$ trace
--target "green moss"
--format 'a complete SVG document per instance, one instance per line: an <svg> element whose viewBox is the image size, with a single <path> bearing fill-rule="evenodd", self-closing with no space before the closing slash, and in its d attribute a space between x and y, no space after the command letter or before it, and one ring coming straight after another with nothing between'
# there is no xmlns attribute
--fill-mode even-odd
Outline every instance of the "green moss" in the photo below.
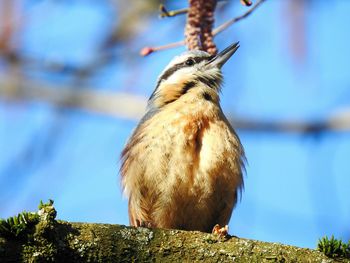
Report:
<svg viewBox="0 0 350 263"><path fill-rule="evenodd" d="M0 236L6 238L24 238L29 234L32 232L33 228L39 221L39 216L37 213L23 212L21 213L20 213L16 216L10 217L7 219L0 219Z"/></svg>
<svg viewBox="0 0 350 263"><path fill-rule="evenodd" d="M52 243L46 242L36 242L33 244L29 244L23 245L22 256L22 261L25 262L54 262L57 255L57 249Z"/></svg>
<svg viewBox="0 0 350 263"><path fill-rule="evenodd" d="M329 240L327 236L326 236L320 239L317 246L319 251L323 252L326 256L333 258L341 257L342 258L350 258L350 240L347 245L346 243L345 243L341 240L335 239L333 235L332 236Z"/></svg>
<svg viewBox="0 0 350 263"><path fill-rule="evenodd" d="M15 216L11 217L7 219L0 219L0 236L8 239L15 238L22 238L26 239L32 235L35 227L40 224L39 228L35 232L42 228L47 228L50 224L54 222L57 213L53 206L53 201L50 199L48 203L43 203L41 200L39 206L39 210L37 213L33 212L22 212Z"/></svg>
<svg viewBox="0 0 350 263"><path fill-rule="evenodd" d="M218 242L218 238L217 237L213 235L207 234L203 239L204 242L207 243L211 244L216 243Z"/></svg>
<svg viewBox="0 0 350 263"><path fill-rule="evenodd" d="M48 203L43 203L41 200L39 205L39 207L38 205L39 211L36 213L39 215L40 219L40 221L54 222L57 214L57 212L54 207L53 205L54 201L50 199Z"/></svg>
<svg viewBox="0 0 350 263"><path fill-rule="evenodd" d="M54 201L51 199L50 198L48 203L43 203L42 200L40 202L38 208L40 210L46 207L53 207Z"/></svg>
<svg viewBox="0 0 350 263"><path fill-rule="evenodd" d="M55 220L57 213L53 205L53 201L51 200L47 203L39 202L39 211L34 213L24 212L9 218L0 220L0 241L3 240L4 242L0 244L0 254L7 255L7 251L12 249L21 251L16 258L24 262L47 262L54 261L58 254L59 249L57 244L61 244L63 242L58 242L57 237L61 236L54 232L58 222ZM18 246L17 245L13 246L10 244L23 244Z"/></svg>

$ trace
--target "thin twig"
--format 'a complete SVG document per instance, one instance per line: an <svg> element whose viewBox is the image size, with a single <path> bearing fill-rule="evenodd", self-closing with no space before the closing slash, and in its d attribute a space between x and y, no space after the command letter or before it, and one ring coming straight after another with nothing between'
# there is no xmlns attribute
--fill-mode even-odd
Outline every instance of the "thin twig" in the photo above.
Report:
<svg viewBox="0 0 350 263"><path fill-rule="evenodd" d="M160 12L160 17L162 18L169 17L173 17L179 15L185 14L188 13L189 8L186 8L174 10L168 11L165 6L164 4L160 4L159 9L161 13ZM247 6L251 6L252 4L253 3L249 0L241 0L242 5Z"/></svg>
<svg viewBox="0 0 350 263"><path fill-rule="evenodd" d="M233 24L247 17L257 9L265 0L258 0L255 5L248 10L248 11L241 15L232 19L227 21L213 30L213 36L215 36L223 31ZM145 47L140 51L140 55L145 56L149 55L150 54L155 51L164 50L177 47L180 46L185 45L185 41L183 40L181 41L175 42L160 46L152 47Z"/></svg>
<svg viewBox="0 0 350 263"><path fill-rule="evenodd" d="M248 10L247 12L224 23L213 30L213 35L216 35L223 31L230 26L235 23L247 17L248 16L258 8L265 0L258 0L255 5Z"/></svg>
<svg viewBox="0 0 350 263"><path fill-rule="evenodd" d="M140 55L145 56L146 56L156 51L164 50L181 46L185 45L185 41L183 40L181 41L175 42L160 46L152 47L145 47L140 51Z"/></svg>
<svg viewBox="0 0 350 263"><path fill-rule="evenodd" d="M173 17L179 15L186 14L188 12L188 8L179 9L170 11L169 12L163 4L161 4L159 8L161 13L160 12L160 16L161 18L168 17Z"/></svg>

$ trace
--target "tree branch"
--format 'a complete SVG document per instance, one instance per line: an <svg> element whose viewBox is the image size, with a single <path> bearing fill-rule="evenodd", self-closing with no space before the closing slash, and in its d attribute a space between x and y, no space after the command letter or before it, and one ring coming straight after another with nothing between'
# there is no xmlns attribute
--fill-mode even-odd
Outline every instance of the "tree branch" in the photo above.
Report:
<svg viewBox="0 0 350 263"><path fill-rule="evenodd" d="M224 23L213 30L213 34L216 35L220 33L226 29L233 24L247 17L255 11L265 0L258 0L255 5L248 10L248 11L243 14L239 16L229 20Z"/></svg>
<svg viewBox="0 0 350 263"><path fill-rule="evenodd" d="M287 262L348 262L344 260L336 260L328 258L322 253L314 250L273 243L263 242L238 238L230 238L224 241L211 234L173 230L150 229L144 228L134 228L117 225L76 223L70 223L61 221L48 233L48 237L34 243L25 242L16 239L6 240L0 237L0 262L7 262L126 262Z"/></svg>
<svg viewBox="0 0 350 263"><path fill-rule="evenodd" d="M140 119L145 109L147 103L144 97L130 95L126 93L101 91L97 91L91 88L77 89L73 87L61 87L45 85L41 83L27 81L24 83L13 80L3 81L4 78L0 78L0 98L2 98L13 101L33 101L49 103L58 107L69 108L74 108L105 115L129 119Z"/></svg>
<svg viewBox="0 0 350 263"><path fill-rule="evenodd" d="M313 250L274 243L270 243L233 237L222 238L216 235L206 233L175 230L155 229L127 227L119 225L101 224L73 223L55 220L57 213L53 205L53 200L46 204L40 203L38 213L23 212L6 220L0 220L0 262L234 262L346 262L346 259L337 258L337 261L326 257L323 253Z"/></svg>
<svg viewBox="0 0 350 263"><path fill-rule="evenodd" d="M248 11L241 15L227 21L216 28L212 30L212 35L215 36L220 33L226 29L230 26L239 21L242 20L247 17L255 11L265 0L258 0L255 5L248 10ZM185 40L175 42L160 46L152 47L145 47L140 51L140 55L145 56L146 56L156 51L164 50L177 47L182 46L186 44Z"/></svg>

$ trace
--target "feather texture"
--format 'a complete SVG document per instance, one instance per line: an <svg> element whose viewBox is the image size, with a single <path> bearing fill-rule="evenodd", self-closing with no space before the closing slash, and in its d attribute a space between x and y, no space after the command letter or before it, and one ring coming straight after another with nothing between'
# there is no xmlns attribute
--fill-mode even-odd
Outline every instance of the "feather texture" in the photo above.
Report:
<svg viewBox="0 0 350 263"><path fill-rule="evenodd" d="M168 68L166 80L159 81L156 89L149 101L148 111L133 133L122 153L122 164L121 168L122 184L125 193L129 200L129 212L130 224L134 226L144 225L153 227L192 230L210 232L215 224L227 225L233 209L237 201L237 197L243 187L244 151L239 139L222 112L219 102L219 91L222 77L220 69L213 69L209 70L204 68L205 58L194 68L180 67L177 59L176 64L179 69L170 76Z"/></svg>

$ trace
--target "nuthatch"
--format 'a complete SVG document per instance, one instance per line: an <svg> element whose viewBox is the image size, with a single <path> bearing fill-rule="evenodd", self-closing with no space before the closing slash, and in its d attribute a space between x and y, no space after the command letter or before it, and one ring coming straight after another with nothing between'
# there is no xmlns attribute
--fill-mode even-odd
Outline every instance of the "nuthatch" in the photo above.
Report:
<svg viewBox="0 0 350 263"><path fill-rule="evenodd" d="M123 189L129 200L129 219L131 225L174 229L195 230L210 232L216 224L224 226L228 223L233 209L237 201L237 197L243 185L242 169L244 171L244 150L237 135L223 113L219 101L219 94L222 81L221 68L240 46L236 43L231 45L214 57L203 51L190 51L174 58L160 75L155 89L148 101L147 111L130 138L121 155L122 160L121 171Z"/></svg>

